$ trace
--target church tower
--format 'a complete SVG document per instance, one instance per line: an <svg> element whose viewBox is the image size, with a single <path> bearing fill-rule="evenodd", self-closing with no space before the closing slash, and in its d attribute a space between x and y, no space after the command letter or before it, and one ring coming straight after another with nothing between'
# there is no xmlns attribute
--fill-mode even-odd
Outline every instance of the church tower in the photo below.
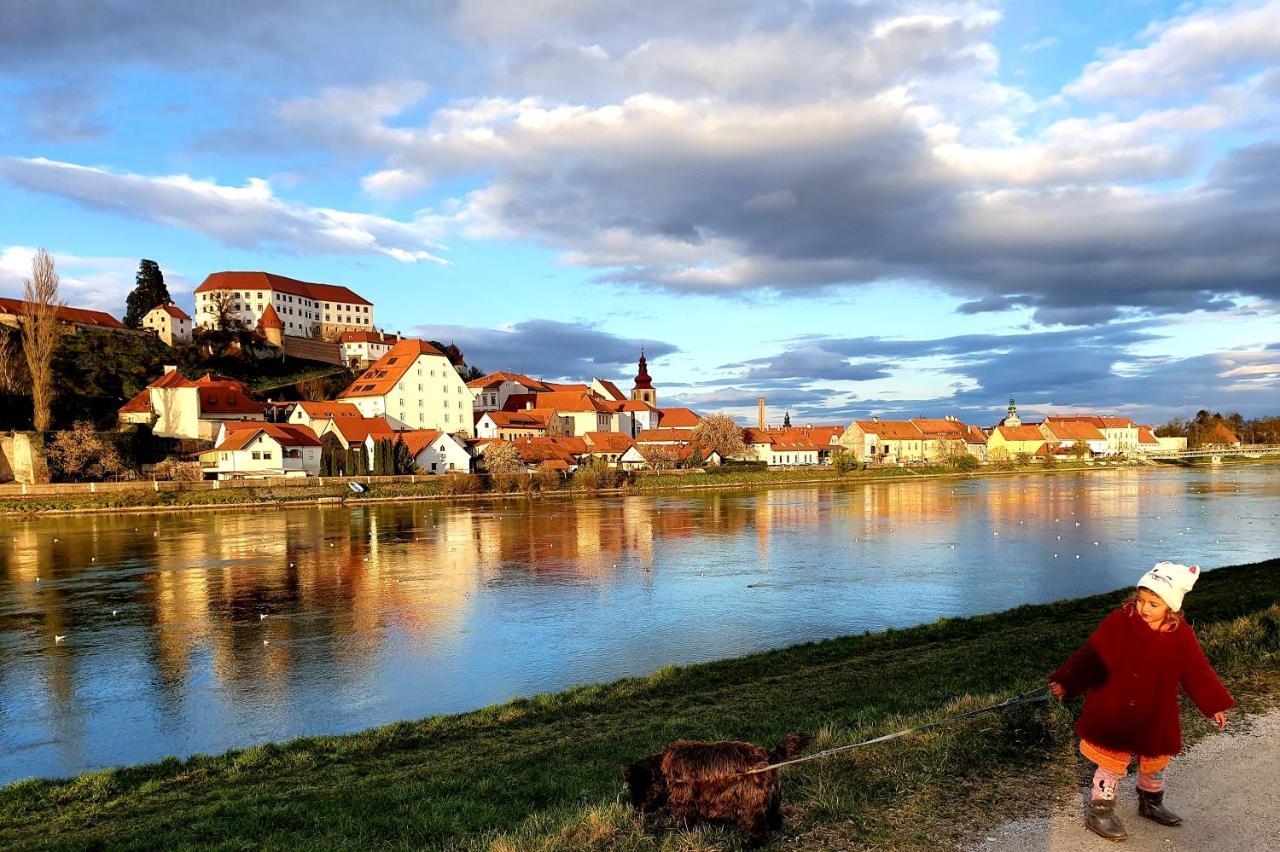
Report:
<svg viewBox="0 0 1280 852"><path fill-rule="evenodd" d="M638 373L635 378L633 388L631 392L631 399L644 402L656 408L657 404L656 391L653 387L651 378L647 370L647 362L642 348L638 364Z"/></svg>
<svg viewBox="0 0 1280 852"><path fill-rule="evenodd" d="M1010 397L1007 416L1003 420L1001 425L1013 427L1021 426L1022 423L1016 412L1016 405L1013 397Z"/></svg>

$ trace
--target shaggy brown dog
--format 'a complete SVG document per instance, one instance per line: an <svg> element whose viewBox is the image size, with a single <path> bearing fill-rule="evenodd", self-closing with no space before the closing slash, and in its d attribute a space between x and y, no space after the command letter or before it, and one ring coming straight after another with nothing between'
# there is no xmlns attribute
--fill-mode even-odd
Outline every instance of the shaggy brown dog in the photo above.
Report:
<svg viewBox="0 0 1280 852"><path fill-rule="evenodd" d="M749 846L758 846L766 840L771 830L781 827L781 786L776 769L748 775L742 773L791 758L808 744L809 736L793 731L772 751L751 743L675 741L662 751L628 767L624 774L633 805L643 813L668 805L685 824L698 821L734 823L741 829Z"/></svg>

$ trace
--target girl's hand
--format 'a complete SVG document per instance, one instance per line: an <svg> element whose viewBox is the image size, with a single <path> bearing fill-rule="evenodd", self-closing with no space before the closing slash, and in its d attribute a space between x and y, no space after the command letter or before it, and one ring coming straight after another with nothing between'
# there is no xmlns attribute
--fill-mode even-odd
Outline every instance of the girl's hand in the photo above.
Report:
<svg viewBox="0 0 1280 852"><path fill-rule="evenodd" d="M1065 696L1065 688L1060 684L1056 682L1049 682L1049 689L1051 693L1057 700L1062 701Z"/></svg>
<svg viewBox="0 0 1280 852"><path fill-rule="evenodd" d="M1221 732L1226 729L1227 723L1225 711L1219 711L1212 717Z"/></svg>

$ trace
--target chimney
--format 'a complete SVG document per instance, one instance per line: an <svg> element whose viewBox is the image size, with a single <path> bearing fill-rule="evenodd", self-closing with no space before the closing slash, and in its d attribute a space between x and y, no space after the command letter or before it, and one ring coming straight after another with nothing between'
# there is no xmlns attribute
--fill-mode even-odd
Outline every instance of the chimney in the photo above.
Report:
<svg viewBox="0 0 1280 852"><path fill-rule="evenodd" d="M163 365L163 374L167 375L176 371L177 369L176 365Z"/></svg>
<svg viewBox="0 0 1280 852"><path fill-rule="evenodd" d="M758 428L762 430L766 429L766 400L765 396L759 396L757 401L758 405Z"/></svg>
<svg viewBox="0 0 1280 852"><path fill-rule="evenodd" d="M872 418L871 419L873 423L877 423L880 421L879 420L878 416L872 416Z"/></svg>
<svg viewBox="0 0 1280 852"><path fill-rule="evenodd" d="M526 401L525 408L525 410L532 410L533 408L533 402L531 401Z"/></svg>

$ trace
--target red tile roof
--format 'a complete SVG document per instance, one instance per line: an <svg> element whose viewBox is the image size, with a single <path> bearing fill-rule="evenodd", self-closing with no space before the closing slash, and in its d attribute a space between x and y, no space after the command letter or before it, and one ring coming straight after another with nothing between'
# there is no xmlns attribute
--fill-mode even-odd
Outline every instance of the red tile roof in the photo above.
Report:
<svg viewBox="0 0 1280 852"><path fill-rule="evenodd" d="M553 392L537 394L534 403L538 408L551 409L560 412L586 412L590 411L611 413L609 408L599 399L584 391L553 391Z"/></svg>
<svg viewBox="0 0 1280 852"><path fill-rule="evenodd" d="M375 441L387 439L393 441L397 434L385 417L373 418L356 418L340 417L332 420L332 429L337 431L348 444L361 443L371 436ZM327 424L324 430L329 431Z"/></svg>
<svg viewBox="0 0 1280 852"><path fill-rule="evenodd" d="M401 339L347 388L339 394L339 399L346 398L382 396L390 392L421 355L447 357L426 341L415 339Z"/></svg>
<svg viewBox="0 0 1280 852"><path fill-rule="evenodd" d="M588 448L589 453L623 453L628 449L637 445L635 441L627 435L608 432L588 432L583 436Z"/></svg>
<svg viewBox="0 0 1280 852"><path fill-rule="evenodd" d="M1062 416L1050 416L1045 418L1045 423L1059 423L1078 422L1090 424L1100 429L1105 428L1126 428L1135 426L1130 418L1075 415L1064 415Z"/></svg>
<svg viewBox="0 0 1280 852"><path fill-rule="evenodd" d="M359 410L353 403L332 402L320 402L304 401L296 404L309 418L315 420L319 419L345 417L362 418L363 416Z"/></svg>
<svg viewBox="0 0 1280 852"><path fill-rule="evenodd" d="M192 319L182 309L175 305L171 304L161 304L154 307L153 311L157 309L161 310L173 318L189 320Z"/></svg>
<svg viewBox="0 0 1280 852"><path fill-rule="evenodd" d="M1015 427L1005 426L995 427L1005 441L1043 441L1046 439L1037 426L1031 425L1024 425Z"/></svg>
<svg viewBox="0 0 1280 852"><path fill-rule="evenodd" d="M413 430L400 433L400 437L404 442L411 456L416 457L424 450L444 434L441 430L426 429L422 430Z"/></svg>
<svg viewBox="0 0 1280 852"><path fill-rule="evenodd" d="M600 383L612 398L613 401L623 401L627 400L627 395L622 392L615 383L609 380L603 379L597 377L595 381Z"/></svg>
<svg viewBox="0 0 1280 852"><path fill-rule="evenodd" d="M659 428L691 428L697 425L703 418L691 409L681 407L660 408Z"/></svg>
<svg viewBox="0 0 1280 852"><path fill-rule="evenodd" d="M486 388L499 385L503 382L510 381L518 383L529 389L536 391L549 391L550 387L539 381L531 378L523 374L506 372L496 372L468 382L467 386L471 388Z"/></svg>
<svg viewBox="0 0 1280 852"><path fill-rule="evenodd" d="M549 409L532 409L511 412L503 411L484 412L480 418L488 416L497 428L545 429L556 412Z"/></svg>
<svg viewBox="0 0 1280 852"><path fill-rule="evenodd" d="M100 311L61 306L55 308L55 313L58 319L63 322L114 329L124 329L125 327L121 322L110 315ZM27 313L27 302L19 299L0 297L0 314L22 316Z"/></svg>
<svg viewBox="0 0 1280 852"><path fill-rule="evenodd" d="M259 328L264 329L284 329L285 325L272 304L268 302L258 323Z"/></svg>
<svg viewBox="0 0 1280 852"><path fill-rule="evenodd" d="M855 423L866 433L873 434L882 440L917 440L925 438L923 434L912 421L878 420L856 420Z"/></svg>
<svg viewBox="0 0 1280 852"><path fill-rule="evenodd" d="M581 393L586 394L590 393L590 389L588 385L580 383L562 384L563 383L542 382L552 392L558 392Z"/></svg>
<svg viewBox="0 0 1280 852"><path fill-rule="evenodd" d="M257 422L238 422L232 421L224 424L224 441L213 449L220 451L230 451L242 449L260 433L267 434L283 446L320 446L320 442L309 428L298 425Z"/></svg>
<svg viewBox="0 0 1280 852"><path fill-rule="evenodd" d="M507 412L522 410L537 405L537 393L510 394L503 405L502 410Z"/></svg>
<svg viewBox="0 0 1280 852"><path fill-rule="evenodd" d="M1138 426L1138 440L1140 444L1159 444L1159 440L1154 434L1150 426Z"/></svg>
<svg viewBox="0 0 1280 852"><path fill-rule="evenodd" d="M117 411L122 414L137 413L151 413L150 396L150 392L149 388L144 388Z"/></svg>
<svg viewBox="0 0 1280 852"><path fill-rule="evenodd" d="M957 420L930 418L914 418L910 421L928 438L963 438L967 430L965 425Z"/></svg>
<svg viewBox="0 0 1280 852"><path fill-rule="evenodd" d="M224 271L211 274L193 292L200 293L217 290L271 290L310 299L315 301L365 305L373 304L344 286L305 282L283 276L260 271Z"/></svg>
<svg viewBox="0 0 1280 852"><path fill-rule="evenodd" d="M626 412L657 411L657 409L642 400L629 400L611 401L606 400L604 404L612 410L616 412Z"/></svg>
<svg viewBox="0 0 1280 852"><path fill-rule="evenodd" d="M1075 420L1067 421L1046 419L1044 426L1056 440L1086 440L1104 441L1105 437L1097 427L1088 422Z"/></svg>

